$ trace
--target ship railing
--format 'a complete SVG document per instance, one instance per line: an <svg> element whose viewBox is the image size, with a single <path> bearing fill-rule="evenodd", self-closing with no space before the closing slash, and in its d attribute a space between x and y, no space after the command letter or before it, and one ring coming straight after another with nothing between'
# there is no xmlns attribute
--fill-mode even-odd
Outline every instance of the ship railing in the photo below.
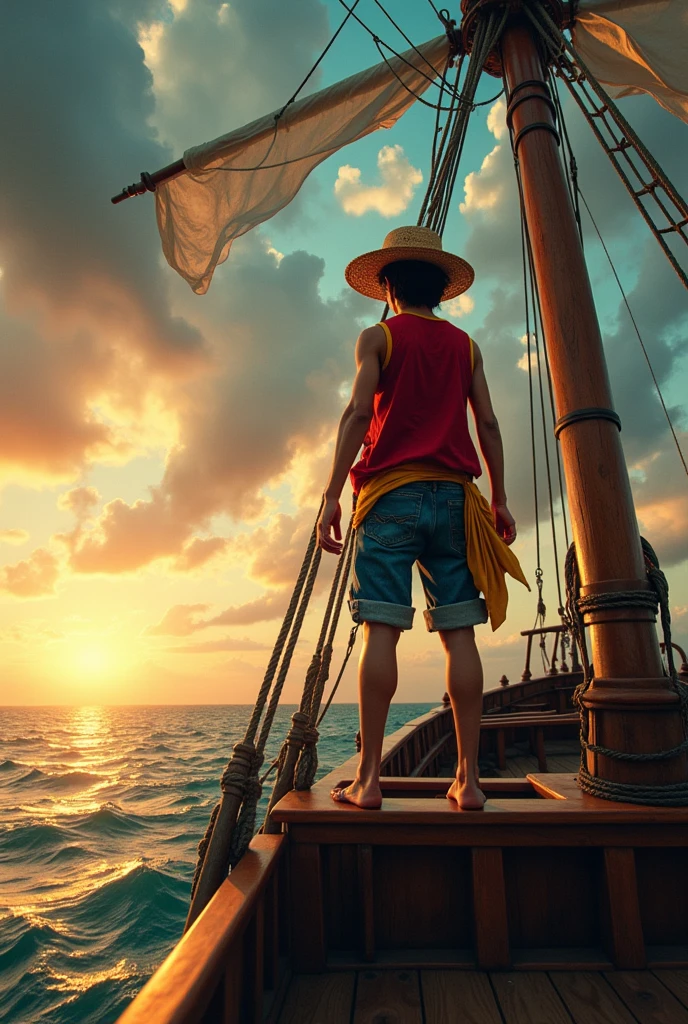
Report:
<svg viewBox="0 0 688 1024"><path fill-rule="evenodd" d="M287 908L283 898L286 891L286 859L284 855L285 835L256 835L247 852L188 931L119 1019L118 1024L217 1024L238 1024L242 1021L262 1021L269 1017L271 1007L279 1008L289 980Z"/></svg>
<svg viewBox="0 0 688 1024"><path fill-rule="evenodd" d="M545 667L545 674L553 677L570 672L577 673L581 671L575 643L571 647L571 655L572 663L570 669L566 662L564 651L560 659L559 653L560 643L563 649L563 638L569 636L567 628L564 624L521 631L520 635L527 638L525 667L521 677L523 682L532 679L531 664L533 637L541 637L539 646L544 656ZM545 637L552 634L553 640L551 653L547 654ZM560 666L556 666L560 660Z"/></svg>

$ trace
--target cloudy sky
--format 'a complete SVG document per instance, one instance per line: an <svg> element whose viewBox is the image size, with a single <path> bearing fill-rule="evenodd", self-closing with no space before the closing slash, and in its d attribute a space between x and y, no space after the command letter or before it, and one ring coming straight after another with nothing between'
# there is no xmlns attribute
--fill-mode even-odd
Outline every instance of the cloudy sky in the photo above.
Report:
<svg viewBox="0 0 688 1024"><path fill-rule="evenodd" d="M417 103L391 131L376 133L320 164L290 207L237 242L204 296L195 295L163 260L151 195L113 207L108 199L145 170L156 170L194 146L280 107L293 92L343 16L338 0L236 0L230 4L212 0L38 0L30 8L5 4L0 15L3 159L0 228L0 617L4 690L1 703L252 703L312 524L331 458L333 435L352 380L354 343L360 328L379 319L379 305L346 289L342 269L356 254L377 247L390 227L415 222L426 182L434 113ZM523 303L516 193L501 99L474 113L444 243L475 265L476 284L443 312L479 341L505 440L509 502L521 528L516 550L531 582L536 566ZM688 641L688 488L639 347L600 246L586 220L586 247L642 530L656 547L669 576L677 641ZM566 103L582 187L618 269L685 447L688 385L687 298L587 129ZM497 633L479 632L488 685L520 675L524 650L519 631L534 624L535 598L514 584L508 621ZM688 130L649 99L623 100L624 111L678 185L685 177ZM425 634L421 617L401 642L400 700L437 701L444 690L438 640ZM349 22L305 92L317 89L378 61L376 46L358 25ZM328 558L285 696L297 700L333 566ZM438 35L437 21L427 1L399 0L394 14L415 43ZM550 622L558 621L551 534L542 490L542 561ZM398 50L406 44L371 1L362 0L357 13ZM354 666L342 685L341 700L355 700ZM477 99L495 96L500 83L485 77Z"/></svg>

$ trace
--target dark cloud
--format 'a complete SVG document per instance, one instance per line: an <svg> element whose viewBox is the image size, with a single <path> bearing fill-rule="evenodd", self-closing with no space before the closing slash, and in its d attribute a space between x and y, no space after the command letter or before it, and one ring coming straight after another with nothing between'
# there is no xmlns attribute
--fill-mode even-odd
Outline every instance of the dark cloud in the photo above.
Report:
<svg viewBox="0 0 688 1024"><path fill-rule="evenodd" d="M281 4L271 0L234 0L231 4L216 0L193 0L167 24L162 35L153 34L147 49L155 80L156 108L155 123L162 137L174 145L177 157L187 148L211 140L282 106L291 96L313 63L314 57L327 41L330 33L325 5L319 0L299 0L299 4ZM303 95L319 87L321 74L319 68L308 82Z"/></svg>

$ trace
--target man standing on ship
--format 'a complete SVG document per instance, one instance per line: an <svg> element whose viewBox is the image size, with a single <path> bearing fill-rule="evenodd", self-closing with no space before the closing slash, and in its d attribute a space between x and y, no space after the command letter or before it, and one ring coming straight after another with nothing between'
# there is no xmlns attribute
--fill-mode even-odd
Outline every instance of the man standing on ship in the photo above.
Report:
<svg viewBox="0 0 688 1024"><path fill-rule="evenodd" d="M341 553L340 496L349 471L356 502L354 522L356 533L350 605L353 620L364 624L364 643L359 666L361 757L357 776L349 787L332 791L333 799L377 809L382 801L379 776L383 737L389 706L397 685L396 647L401 631L412 627L411 584L413 562L417 562L427 604L424 616L429 632L439 632L447 657L447 687L453 711L458 751L457 776L447 795L465 809L482 809L485 798L479 787L477 768L483 681L482 667L474 636L474 625L491 620L493 630L505 619L507 597L504 573L508 572L528 587L517 560L508 547L516 537L515 522L506 505L502 440L491 402L480 350L466 333L433 313L438 304L464 292L473 283L473 269L459 257L443 251L440 236L425 227L402 227L389 232L381 249L358 257L345 268L347 282L363 295L387 301L395 316L362 332L356 346L357 372L350 400L340 421L332 470L324 493L325 503L318 524L318 543L326 552ZM491 508L471 481L482 472L468 428L467 403L471 403L480 447L488 470L492 492ZM363 444L361 459L352 466Z"/></svg>

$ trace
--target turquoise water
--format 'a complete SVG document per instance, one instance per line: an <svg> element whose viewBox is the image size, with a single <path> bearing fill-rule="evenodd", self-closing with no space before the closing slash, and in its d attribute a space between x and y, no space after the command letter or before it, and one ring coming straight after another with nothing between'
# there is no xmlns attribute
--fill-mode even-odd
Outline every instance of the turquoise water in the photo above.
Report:
<svg viewBox="0 0 688 1024"><path fill-rule="evenodd" d="M247 706L0 708L0 1021L15 1024L104 1024L114 1021L180 937L187 910L197 845L219 793L218 780L234 742L242 738L251 709ZM356 705L333 705L321 727L319 778L354 753L359 711ZM398 703L390 708L389 733L434 705ZM279 708L267 756L274 758L294 707Z"/></svg>

